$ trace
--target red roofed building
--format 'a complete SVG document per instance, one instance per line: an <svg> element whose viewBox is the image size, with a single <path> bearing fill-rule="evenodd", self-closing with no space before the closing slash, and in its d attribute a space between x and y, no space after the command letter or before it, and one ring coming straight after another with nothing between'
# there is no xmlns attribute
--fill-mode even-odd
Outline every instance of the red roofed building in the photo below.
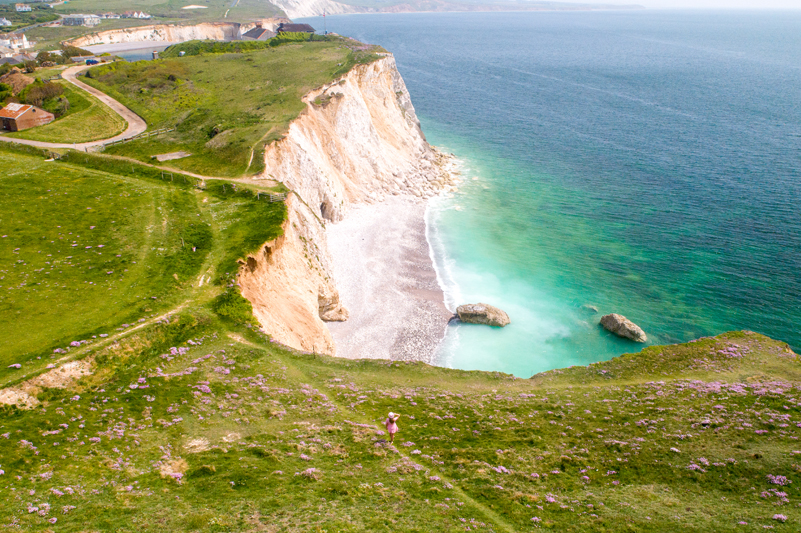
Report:
<svg viewBox="0 0 801 533"><path fill-rule="evenodd" d="M0 110L0 123L1 129L14 132L46 124L52 122L55 118L53 114L30 105L15 103L10 103L4 108Z"/></svg>

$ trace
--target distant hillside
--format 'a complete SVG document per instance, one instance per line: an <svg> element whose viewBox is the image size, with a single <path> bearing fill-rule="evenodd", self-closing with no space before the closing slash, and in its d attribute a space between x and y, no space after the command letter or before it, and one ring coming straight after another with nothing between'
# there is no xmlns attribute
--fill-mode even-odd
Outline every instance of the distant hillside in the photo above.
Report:
<svg viewBox="0 0 801 533"><path fill-rule="evenodd" d="M604 4L586 4L574 3L502 0L495 1L491 0L406 0L343 0L338 2L333 0L270 0L290 17L298 17L319 16L324 14L355 13L375 13L382 12L389 13L412 12L451 12L474 11L482 12L499 11L574 11L624 9L643 9L638 5Z"/></svg>

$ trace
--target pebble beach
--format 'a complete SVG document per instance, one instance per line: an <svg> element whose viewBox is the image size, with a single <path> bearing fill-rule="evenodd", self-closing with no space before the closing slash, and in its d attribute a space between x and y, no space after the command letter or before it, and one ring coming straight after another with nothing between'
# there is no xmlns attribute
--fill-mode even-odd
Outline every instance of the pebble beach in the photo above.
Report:
<svg viewBox="0 0 801 533"><path fill-rule="evenodd" d="M333 262L333 270L342 302L351 314L347 322L328 324L336 345L336 356L348 358L379 358L395 360L416 360L434 364L438 345L444 336L448 320L452 315L445 306L443 293L438 283L426 238L425 201L406 197L392 197L380 203L356 206L343 221L328 226L327 235Z"/></svg>

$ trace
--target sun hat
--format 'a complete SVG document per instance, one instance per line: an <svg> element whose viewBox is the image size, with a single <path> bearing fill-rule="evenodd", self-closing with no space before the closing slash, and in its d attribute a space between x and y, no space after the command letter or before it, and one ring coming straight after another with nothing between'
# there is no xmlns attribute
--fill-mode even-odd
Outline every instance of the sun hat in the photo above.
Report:
<svg viewBox="0 0 801 533"><path fill-rule="evenodd" d="M388 418L393 419L391 418L395 418L396 414L392 412L389 412L388 417Z"/></svg>

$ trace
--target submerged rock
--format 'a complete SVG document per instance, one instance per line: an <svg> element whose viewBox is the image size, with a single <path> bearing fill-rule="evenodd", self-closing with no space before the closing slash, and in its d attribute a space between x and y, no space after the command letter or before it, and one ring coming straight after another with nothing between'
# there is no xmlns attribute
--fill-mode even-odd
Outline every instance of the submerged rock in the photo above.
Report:
<svg viewBox="0 0 801 533"><path fill-rule="evenodd" d="M638 342L646 342L647 336L641 328L623 316L618 314L608 314L601 318L600 323L605 329L621 337L629 339Z"/></svg>
<svg viewBox="0 0 801 533"><path fill-rule="evenodd" d="M588 304L584 304L580 306L580 310L589 314L596 314L598 313L598 309L596 306Z"/></svg>
<svg viewBox="0 0 801 533"><path fill-rule="evenodd" d="M503 310L487 304L481 303L476 304L470 304L462 305L457 308L457 313L459 320L465 323L481 324L500 327L504 327L510 323L509 317Z"/></svg>

